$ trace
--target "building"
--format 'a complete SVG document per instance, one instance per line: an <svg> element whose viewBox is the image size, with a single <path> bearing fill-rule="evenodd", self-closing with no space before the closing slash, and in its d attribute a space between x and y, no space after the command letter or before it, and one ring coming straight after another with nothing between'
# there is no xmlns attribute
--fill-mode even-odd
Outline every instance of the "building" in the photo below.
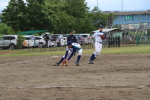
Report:
<svg viewBox="0 0 150 100"><path fill-rule="evenodd" d="M121 28L125 27L131 29L143 28L141 27L146 28L148 28L146 29L150 28L150 10L146 10L144 11L111 11L113 12L109 11L104 11L102 12L106 14L110 13L114 13L118 16L113 16L115 17L110 19L113 19L112 26L115 25L125 25ZM108 23L112 23L110 22L111 20L109 22L109 18L108 20ZM127 25L129 26L126 26Z"/></svg>
<svg viewBox="0 0 150 100"><path fill-rule="evenodd" d="M107 37L118 37L118 36L122 37L123 33L123 30L115 28L110 28L112 29L103 29L103 32L107 34ZM96 31L92 31L92 33L98 32L100 30L94 30Z"/></svg>

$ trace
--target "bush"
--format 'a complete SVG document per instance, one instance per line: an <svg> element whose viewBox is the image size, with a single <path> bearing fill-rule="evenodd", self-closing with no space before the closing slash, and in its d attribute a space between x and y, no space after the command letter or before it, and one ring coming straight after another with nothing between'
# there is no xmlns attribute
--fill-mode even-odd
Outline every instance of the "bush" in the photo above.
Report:
<svg viewBox="0 0 150 100"><path fill-rule="evenodd" d="M24 35L18 35L18 40L17 45L17 49L21 49L22 47L23 40L26 38L22 36Z"/></svg>
<svg viewBox="0 0 150 100"><path fill-rule="evenodd" d="M0 23L0 35L9 35L7 34L11 35L9 34L14 34L14 32L12 28L3 23Z"/></svg>

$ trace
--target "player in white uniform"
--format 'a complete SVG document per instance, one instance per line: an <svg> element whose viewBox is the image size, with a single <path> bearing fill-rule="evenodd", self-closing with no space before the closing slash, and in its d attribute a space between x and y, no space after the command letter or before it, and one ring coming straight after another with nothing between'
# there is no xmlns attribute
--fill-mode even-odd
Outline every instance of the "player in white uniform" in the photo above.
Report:
<svg viewBox="0 0 150 100"><path fill-rule="evenodd" d="M74 54L75 56L75 53L78 53L77 61L76 62L76 66L79 66L79 62L82 54L82 50L83 51L79 43L73 43L72 41L68 41L67 44L68 47L66 49L66 53L65 54L58 63L54 64L57 66L59 66L59 65L62 61L66 59L66 60L70 60L71 59Z"/></svg>
<svg viewBox="0 0 150 100"><path fill-rule="evenodd" d="M105 34L102 32L103 30L103 26L101 24L99 27L99 32L94 33L92 36L92 37L89 38L95 38L95 51L91 56L89 62L89 64L94 64L93 61L100 53L102 49L102 38L100 36Z"/></svg>

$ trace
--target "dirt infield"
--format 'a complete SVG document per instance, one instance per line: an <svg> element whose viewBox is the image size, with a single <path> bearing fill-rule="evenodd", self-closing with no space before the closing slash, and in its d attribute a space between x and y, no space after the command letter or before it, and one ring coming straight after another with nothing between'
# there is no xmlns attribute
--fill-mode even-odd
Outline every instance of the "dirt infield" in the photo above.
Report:
<svg viewBox="0 0 150 100"><path fill-rule="evenodd" d="M80 66L75 66L75 61L77 56L73 57L69 63L69 66L51 66L59 60L61 56L30 56L8 57L0 57L0 100L149 100L150 96L150 54L100 54L98 58L95 60L94 65L88 64L88 60L90 55L82 55Z"/></svg>

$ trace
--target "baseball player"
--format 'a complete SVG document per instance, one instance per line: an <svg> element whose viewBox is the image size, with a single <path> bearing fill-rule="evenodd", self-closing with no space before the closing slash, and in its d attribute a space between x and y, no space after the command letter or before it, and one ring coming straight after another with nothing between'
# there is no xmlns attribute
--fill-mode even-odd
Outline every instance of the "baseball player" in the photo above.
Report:
<svg viewBox="0 0 150 100"><path fill-rule="evenodd" d="M77 43L78 42L76 37L77 36L73 35L73 31L70 31L70 34L67 38L67 42L70 41Z"/></svg>
<svg viewBox="0 0 150 100"><path fill-rule="evenodd" d="M93 61L100 53L102 49L102 39L103 41L105 36L106 37L104 33L103 32L103 27L101 24L99 27L99 32L95 32L92 36L92 37L89 38L95 38L95 51L91 56L89 62L89 64L94 64ZM103 37L102 38L102 36L103 36Z"/></svg>
<svg viewBox="0 0 150 100"><path fill-rule="evenodd" d="M68 61L72 58L73 54L75 57L75 53L78 53L77 61L76 62L76 66L79 66L79 62L82 54L82 50L83 51L79 43L73 43L72 41L68 41L67 44L66 53L65 54L58 63L55 64L55 66L59 66L60 63L64 60L68 60Z"/></svg>

